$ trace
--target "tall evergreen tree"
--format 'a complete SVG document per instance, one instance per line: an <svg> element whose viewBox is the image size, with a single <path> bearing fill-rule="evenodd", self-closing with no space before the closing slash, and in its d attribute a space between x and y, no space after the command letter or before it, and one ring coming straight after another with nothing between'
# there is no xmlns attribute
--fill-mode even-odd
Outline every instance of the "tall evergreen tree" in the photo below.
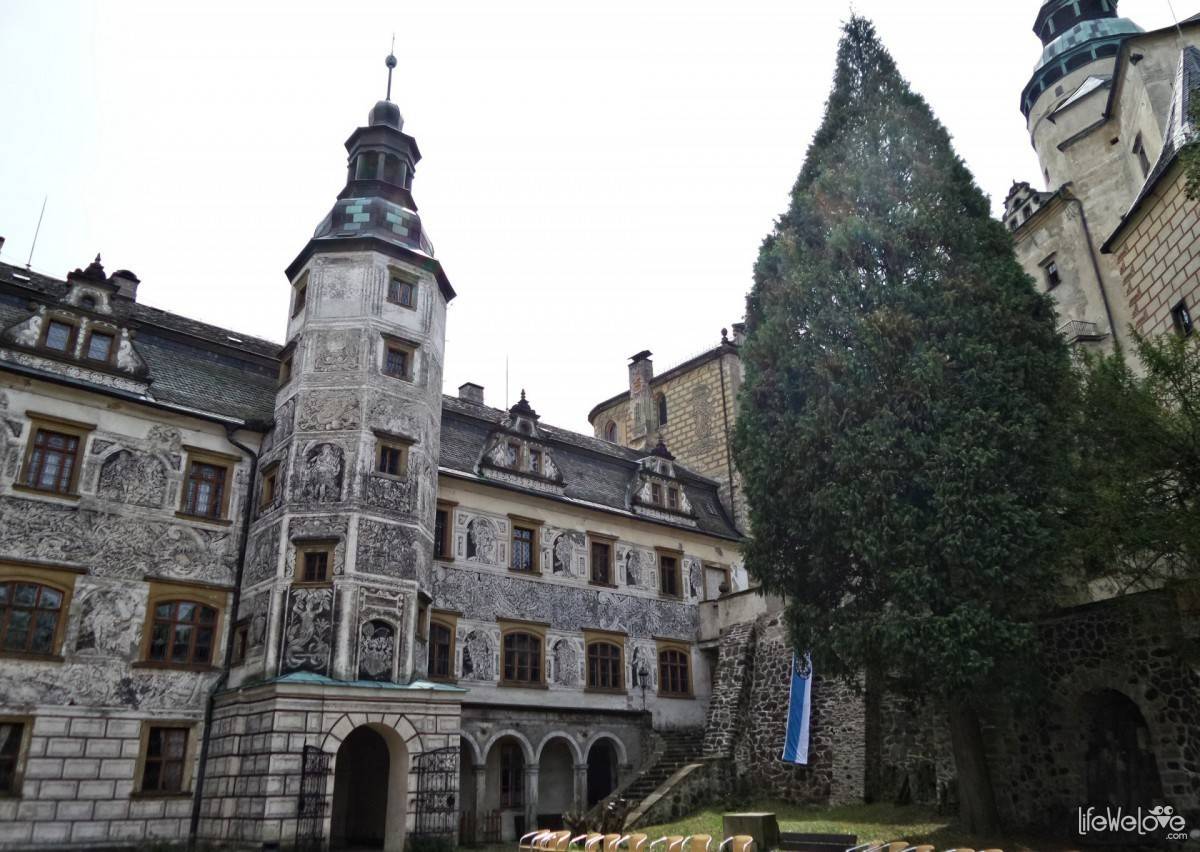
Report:
<svg viewBox="0 0 1200 852"><path fill-rule="evenodd" d="M768 590L786 595L792 639L825 671L886 670L920 693L940 699L948 714L959 782L960 815L967 829L986 832L998 825L980 732L978 710L1007 694L1035 648L1035 618L1053 599L1059 498L1068 473L1066 431L1074 385L1067 348L1056 332L1052 304L1037 292L1014 258L1011 241L925 101L910 89L867 20L854 16L843 28L832 95L791 196L790 208L763 243L747 308L746 376L734 445L751 507L752 534L746 564Z"/></svg>

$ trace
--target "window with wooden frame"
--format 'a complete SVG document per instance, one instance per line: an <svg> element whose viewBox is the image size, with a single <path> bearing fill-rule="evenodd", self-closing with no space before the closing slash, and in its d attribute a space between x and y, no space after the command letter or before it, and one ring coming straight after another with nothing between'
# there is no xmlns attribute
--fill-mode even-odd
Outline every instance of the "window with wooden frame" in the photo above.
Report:
<svg viewBox="0 0 1200 852"><path fill-rule="evenodd" d="M402 479L407 478L408 472L408 460L409 450L412 442L402 438L377 432L375 473L382 475Z"/></svg>
<svg viewBox="0 0 1200 852"><path fill-rule="evenodd" d="M309 276L307 271L298 280L294 288L293 306L291 314L293 318L297 316L306 308L307 299L308 280Z"/></svg>
<svg viewBox="0 0 1200 852"><path fill-rule="evenodd" d="M220 644L222 615L227 602L229 590L200 583L167 582L151 580L144 630L142 661L135 665L142 667L208 669L215 665Z"/></svg>
<svg viewBox="0 0 1200 852"><path fill-rule="evenodd" d="M416 350L415 346L395 339L385 338L382 369L383 374L390 377L412 382Z"/></svg>
<svg viewBox="0 0 1200 852"><path fill-rule="evenodd" d="M92 328L89 332L84 349L84 357L89 360L109 364L113 362L116 350L116 339L113 333Z"/></svg>
<svg viewBox="0 0 1200 852"><path fill-rule="evenodd" d="M75 324L64 319L51 316L46 321L43 331L41 343L42 348L69 355L74 353L75 345L78 332L78 328Z"/></svg>
<svg viewBox="0 0 1200 852"><path fill-rule="evenodd" d="M411 309L416 309L417 295L417 282L406 276L393 270L390 274L387 293L387 302Z"/></svg>
<svg viewBox="0 0 1200 852"><path fill-rule="evenodd" d="M143 797L190 795L191 779L193 767L193 722L161 722L143 723L137 772L138 788L135 795Z"/></svg>
<svg viewBox="0 0 1200 852"><path fill-rule="evenodd" d="M678 551L657 551L658 561L659 592L665 596L678 598L682 596L681 555Z"/></svg>
<svg viewBox="0 0 1200 852"><path fill-rule="evenodd" d="M81 571L38 566L0 563L0 656L28 657L35 659L59 659L67 618L76 580Z"/></svg>
<svg viewBox="0 0 1200 852"><path fill-rule="evenodd" d="M307 542L296 545L294 583L301 585L324 585L330 582L334 572L335 542L329 541Z"/></svg>
<svg viewBox="0 0 1200 852"><path fill-rule="evenodd" d="M705 600L715 600L732 589L732 582L731 569L727 566L712 564L704 564Z"/></svg>
<svg viewBox="0 0 1200 852"><path fill-rule="evenodd" d="M1040 264L1046 281L1047 289L1050 290L1058 286L1062 280L1060 271L1057 265L1057 261L1056 254L1052 254L1045 259Z"/></svg>
<svg viewBox="0 0 1200 852"><path fill-rule="evenodd" d="M279 462L274 462L263 468L261 475L259 498L259 508L260 512L267 510L273 506L277 493L279 466Z"/></svg>
<svg viewBox="0 0 1200 852"><path fill-rule="evenodd" d="M651 500L653 504L661 506L663 502L662 486L657 483L651 483Z"/></svg>
<svg viewBox="0 0 1200 852"><path fill-rule="evenodd" d="M291 380L293 371L293 354L291 352L281 359L279 370L278 382L279 387L285 385Z"/></svg>
<svg viewBox="0 0 1200 852"><path fill-rule="evenodd" d="M584 630L584 637L586 648L586 689L596 691L624 692L624 636L603 631L594 631Z"/></svg>
<svg viewBox="0 0 1200 852"><path fill-rule="evenodd" d="M456 629L457 620L455 615L435 611L430 614L428 646L428 676L434 680L450 681L455 679Z"/></svg>
<svg viewBox="0 0 1200 852"><path fill-rule="evenodd" d="M590 577L590 583L599 585L616 586L613 562L614 539L589 533Z"/></svg>
<svg viewBox="0 0 1200 852"><path fill-rule="evenodd" d="M539 539L540 521L510 514L511 527L510 558L510 570L518 573L535 574L540 572L539 555L540 543Z"/></svg>
<svg viewBox="0 0 1200 852"><path fill-rule="evenodd" d="M544 650L545 646L545 626L518 623L513 625L502 625L501 647L502 647L501 685L518 686L545 686Z"/></svg>
<svg viewBox="0 0 1200 852"><path fill-rule="evenodd" d="M529 471L536 475L541 476L543 469L543 455L541 450L529 449Z"/></svg>
<svg viewBox="0 0 1200 852"><path fill-rule="evenodd" d="M680 493L678 488L670 485L667 489L667 508L673 510L678 510L680 507Z"/></svg>
<svg viewBox="0 0 1200 852"><path fill-rule="evenodd" d="M178 514L185 517L196 518L212 521L227 521L229 508L231 471L234 465L240 460L236 457L194 447L184 447L188 451L187 464L187 474L183 485L181 504Z"/></svg>
<svg viewBox="0 0 1200 852"><path fill-rule="evenodd" d="M659 684L658 695L666 697L688 698L692 697L690 648L682 643L664 643L660 642L658 648Z"/></svg>
<svg viewBox="0 0 1200 852"><path fill-rule="evenodd" d="M453 551L450 538L453 520L453 509L455 504L446 502L439 502L436 507L435 516L434 539L434 558L446 561L453 560Z"/></svg>
<svg viewBox="0 0 1200 852"><path fill-rule="evenodd" d="M518 744L511 742L503 742L500 746L500 807L505 809L520 808L524 806L524 756Z"/></svg>
<svg viewBox="0 0 1200 852"><path fill-rule="evenodd" d="M77 496L80 461L88 433L93 429L93 425L29 412L31 422L30 438L26 448L24 468L15 487L71 497Z"/></svg>
<svg viewBox="0 0 1200 852"><path fill-rule="evenodd" d="M28 745L34 720L30 717L0 716L0 798L21 796L25 761L28 751Z"/></svg>

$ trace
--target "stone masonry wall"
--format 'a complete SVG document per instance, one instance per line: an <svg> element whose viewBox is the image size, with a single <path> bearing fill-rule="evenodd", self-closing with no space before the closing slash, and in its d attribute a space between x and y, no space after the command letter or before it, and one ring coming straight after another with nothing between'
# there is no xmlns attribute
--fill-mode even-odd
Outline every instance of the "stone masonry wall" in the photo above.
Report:
<svg viewBox="0 0 1200 852"><path fill-rule="evenodd" d="M1188 200L1185 191L1186 178L1182 167L1178 163L1159 185L1159 198L1147 200L1147 211L1118 249L1119 264L1133 315L1133 323L1139 332L1148 335L1173 331L1172 308L1184 299L1194 317L1200 310L1200 202Z"/></svg>
<svg viewBox="0 0 1200 852"><path fill-rule="evenodd" d="M744 712L748 706L755 642L755 622L745 622L731 626L720 639L713 691L710 698L704 740L703 753L704 757L727 758L732 756L736 742L745 728Z"/></svg>

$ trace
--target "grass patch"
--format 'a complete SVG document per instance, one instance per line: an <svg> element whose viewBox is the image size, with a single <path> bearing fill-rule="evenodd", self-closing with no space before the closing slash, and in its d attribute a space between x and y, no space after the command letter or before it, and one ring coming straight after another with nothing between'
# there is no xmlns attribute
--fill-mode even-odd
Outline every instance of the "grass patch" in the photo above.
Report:
<svg viewBox="0 0 1200 852"><path fill-rule="evenodd" d="M958 829L950 818L926 808L885 804L871 804L836 807L806 806L768 800L758 800L729 807L705 809L677 822L638 829L655 838L668 835L710 834L715 838L722 838L722 814L727 811L776 813L781 831L811 833L856 835L858 843L905 840L912 844L929 843L943 849L964 846L975 848L1000 848L1008 852L1053 852L1070 848L1060 842L1022 835L984 838L974 837Z"/></svg>

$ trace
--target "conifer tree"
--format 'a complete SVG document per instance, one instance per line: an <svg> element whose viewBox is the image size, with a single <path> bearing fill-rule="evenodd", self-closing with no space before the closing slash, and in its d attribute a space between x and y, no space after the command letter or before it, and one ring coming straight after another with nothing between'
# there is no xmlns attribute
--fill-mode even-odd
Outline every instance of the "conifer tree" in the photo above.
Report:
<svg viewBox="0 0 1200 852"><path fill-rule="evenodd" d="M746 372L734 445L751 507L752 538L746 549L747 566L769 591L787 595L791 636L797 648L813 650L814 665L827 672L885 671L946 708L957 767L962 822L969 830L987 832L998 826L977 711L1010 695L1022 668L1030 668L1036 643L1034 622L1055 594L1056 521L1067 474L1067 432L1075 384L1065 344L1056 332L1052 306L1017 264L1009 237L925 101L910 89L867 20L854 16L843 28L832 94L791 196L790 208L763 243L747 308Z"/></svg>

